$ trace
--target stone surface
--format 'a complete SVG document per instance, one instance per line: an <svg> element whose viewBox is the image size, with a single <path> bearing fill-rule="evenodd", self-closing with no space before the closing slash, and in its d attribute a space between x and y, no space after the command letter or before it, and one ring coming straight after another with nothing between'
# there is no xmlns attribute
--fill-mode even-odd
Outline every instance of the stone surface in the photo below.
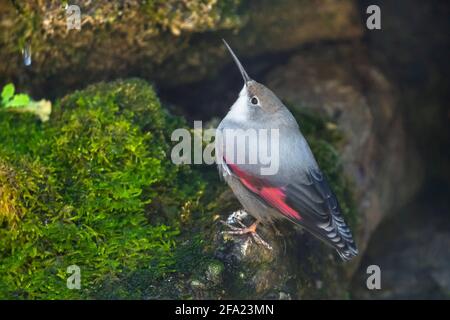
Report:
<svg viewBox="0 0 450 320"><path fill-rule="evenodd" d="M302 44L315 41L356 38L362 34L354 1L303 1L287 0L281 1L253 0L245 3L238 0L228 1L203 1L189 0L182 3L175 1L154 1L152 5L137 1L129 1L125 4L107 1L80 2L81 16L81 30L67 30L65 10L59 1L31 1L14 6L11 1L0 4L2 14L0 34L1 59L10 63L0 65L0 81L13 81L21 88L32 88L34 94L60 96L75 88L83 87L95 81L124 77L137 76L157 83L161 86L171 86L195 82L215 74L227 61L223 59L228 55L219 39L226 38L238 49L250 56L268 52L278 52L295 48ZM29 68L24 67L21 51L26 43L30 43L32 62Z"/></svg>
<svg viewBox="0 0 450 320"><path fill-rule="evenodd" d="M449 203L447 195L448 189L437 190L434 186L430 186L430 190L435 189L432 194L423 192L417 199L401 209L398 214L382 223L371 239L368 249L352 282L351 291L353 297L359 299L450 299L450 236L448 232L450 228L450 221L448 217L448 211ZM365 285L367 277L366 271L367 265L375 264L379 266L381 271L381 290L367 290ZM408 224L408 228L404 228L404 224Z"/></svg>
<svg viewBox="0 0 450 320"><path fill-rule="evenodd" d="M275 230L270 226L259 226L257 231L261 238L272 246L271 250L255 242L250 235L230 235L219 231L214 239L215 257L224 263L224 281L221 285L224 291L222 297L238 299L306 299L347 298L347 291L345 271L351 264L343 264L335 252L290 223L278 223ZM244 223L248 226L253 220L244 211L237 211L230 215L227 222L235 221L236 216L241 216ZM277 234L276 230L281 231L283 236ZM226 231L226 227L220 229Z"/></svg>

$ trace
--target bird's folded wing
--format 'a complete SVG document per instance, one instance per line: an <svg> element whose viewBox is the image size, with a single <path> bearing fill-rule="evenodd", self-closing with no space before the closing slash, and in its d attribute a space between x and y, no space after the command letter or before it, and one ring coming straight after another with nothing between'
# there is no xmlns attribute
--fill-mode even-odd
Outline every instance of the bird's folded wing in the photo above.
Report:
<svg viewBox="0 0 450 320"><path fill-rule="evenodd" d="M307 179L294 179L293 182L285 187L286 193L286 202L294 208L303 214L304 219L301 224L305 226L310 231L340 251L349 251L356 255L356 247L353 240L351 232L344 219L337 199L330 187L326 179L319 169L314 168L310 168L306 174Z"/></svg>
<svg viewBox="0 0 450 320"><path fill-rule="evenodd" d="M292 177L292 181L283 185L272 183L270 176L256 176L249 174L234 164L225 164L230 172L250 191L290 220L302 226L327 243L333 246L341 253L341 251L352 256L356 255L357 251L350 230L345 222L337 200L330 188L325 178L319 169L313 168L308 169L301 177Z"/></svg>

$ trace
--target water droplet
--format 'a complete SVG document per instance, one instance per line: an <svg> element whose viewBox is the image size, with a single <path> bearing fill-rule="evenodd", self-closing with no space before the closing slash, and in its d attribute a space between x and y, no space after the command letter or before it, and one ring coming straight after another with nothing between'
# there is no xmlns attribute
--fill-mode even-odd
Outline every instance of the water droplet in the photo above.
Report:
<svg viewBox="0 0 450 320"><path fill-rule="evenodd" d="M31 55L31 48L29 43L26 43L23 49L22 48L23 59L25 66L30 66L32 62Z"/></svg>

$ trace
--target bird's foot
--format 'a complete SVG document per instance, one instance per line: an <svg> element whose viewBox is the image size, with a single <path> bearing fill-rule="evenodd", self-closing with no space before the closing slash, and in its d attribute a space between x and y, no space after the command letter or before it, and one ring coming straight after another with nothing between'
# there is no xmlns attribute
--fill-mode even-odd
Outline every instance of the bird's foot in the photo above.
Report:
<svg viewBox="0 0 450 320"><path fill-rule="evenodd" d="M267 242L262 239L260 235L256 232L256 227L257 229L258 222L253 223L252 225L248 227L243 224L240 220L236 219L234 220L242 227L237 227L232 225L229 223L222 220L221 219L221 223L225 225L231 229L231 231L223 231L222 233L226 234L237 235L243 235L250 234L251 238L255 241L255 243L259 244L265 247L266 249L271 250L273 249Z"/></svg>

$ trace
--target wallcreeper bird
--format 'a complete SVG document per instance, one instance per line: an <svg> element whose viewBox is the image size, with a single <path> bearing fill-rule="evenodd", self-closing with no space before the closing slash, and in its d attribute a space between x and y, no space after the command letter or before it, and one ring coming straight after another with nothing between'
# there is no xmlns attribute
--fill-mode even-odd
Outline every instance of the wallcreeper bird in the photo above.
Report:
<svg viewBox="0 0 450 320"><path fill-rule="evenodd" d="M256 232L256 228L259 223L271 223L277 219L285 218L305 229L321 240L335 248L342 259L348 260L357 255L358 251L352 237L351 231L345 222L336 198L320 169L294 117L275 94L263 85L251 79L234 53L224 39L226 46L238 67L244 80L244 85L237 99L226 116L217 128L216 137L216 159L219 171L247 212L257 220L248 228L240 221L241 228L227 224L233 230L229 234L250 234L256 242L271 248ZM262 170L264 165L259 158L257 162L247 161L252 154L244 156L246 161L235 161L235 156L252 150L253 145L270 152L273 161L278 161L277 171L271 174L264 174ZM239 132L238 136L245 133L244 143L230 145L227 139L229 131ZM266 134L249 134L252 130L258 133L276 130L278 139L268 139Z"/></svg>

